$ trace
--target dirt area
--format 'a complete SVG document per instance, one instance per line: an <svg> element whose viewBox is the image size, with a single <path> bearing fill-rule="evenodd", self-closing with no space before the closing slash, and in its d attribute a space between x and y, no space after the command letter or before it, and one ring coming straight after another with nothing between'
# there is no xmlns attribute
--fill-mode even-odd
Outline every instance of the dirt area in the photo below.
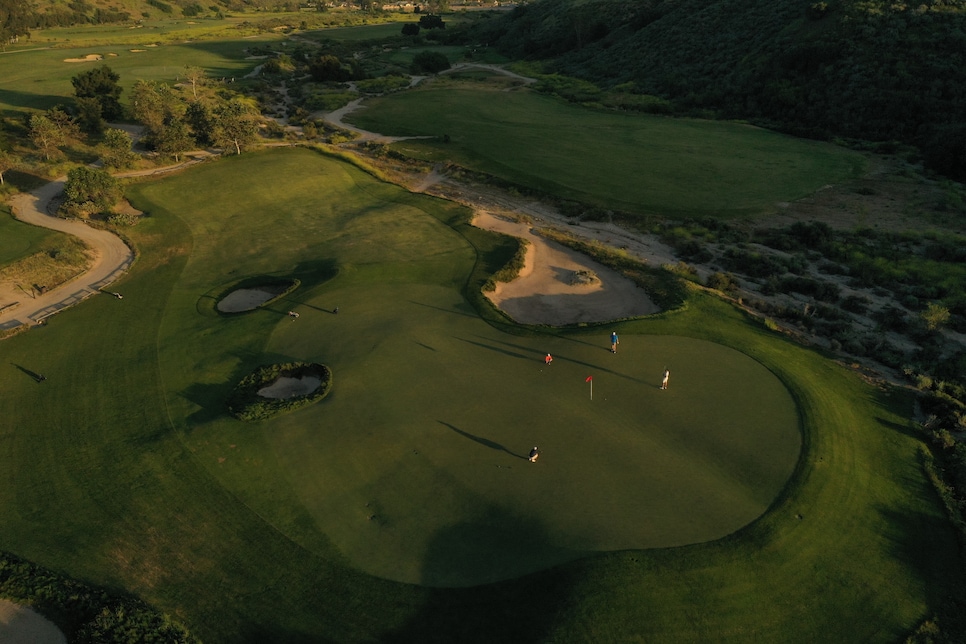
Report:
<svg viewBox="0 0 966 644"><path fill-rule="evenodd" d="M268 387L258 390L257 394L263 398L280 399L285 399L309 395L319 389L321 382L320 378L313 376L305 376L301 378L281 377Z"/></svg>
<svg viewBox="0 0 966 644"><path fill-rule="evenodd" d="M66 644L67 640L64 634L51 622L28 607L5 600L0 599L0 642L7 644Z"/></svg>

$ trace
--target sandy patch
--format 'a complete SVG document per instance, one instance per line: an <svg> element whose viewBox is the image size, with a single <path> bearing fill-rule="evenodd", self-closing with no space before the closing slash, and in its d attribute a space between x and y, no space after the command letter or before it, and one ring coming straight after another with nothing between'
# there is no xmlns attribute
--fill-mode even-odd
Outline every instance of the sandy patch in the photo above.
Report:
<svg viewBox="0 0 966 644"><path fill-rule="evenodd" d="M268 387L258 390L257 394L263 398L284 399L305 396L317 390L321 384L321 379L315 376L305 376L301 378L281 377Z"/></svg>
<svg viewBox="0 0 966 644"><path fill-rule="evenodd" d="M129 51L132 53L142 53L148 51L145 49L130 49Z"/></svg>
<svg viewBox="0 0 966 644"><path fill-rule="evenodd" d="M64 59L64 62L73 63L94 62L99 61L104 59L103 55L99 54L89 54L84 57L78 58L70 58Z"/></svg>
<svg viewBox="0 0 966 644"><path fill-rule="evenodd" d="M660 310L649 298L645 292L628 279L582 254L533 234L528 224L514 222L479 210L472 223L478 227L525 239L530 242L524 267L517 278L509 283L499 283L495 291L486 294L492 303L518 322L528 324L547 324L557 326L569 324L603 322L624 318L653 314ZM587 270L594 274L600 279L583 284L576 277Z"/></svg>
<svg viewBox="0 0 966 644"><path fill-rule="evenodd" d="M65 636L54 624L31 609L27 607L5 600L0 600L0 642L7 644L66 644L67 640Z"/></svg>
<svg viewBox="0 0 966 644"><path fill-rule="evenodd" d="M253 310L278 295L278 291L274 292L267 288L245 289L240 289L233 291L220 301L218 303L216 308L221 312L230 313L240 312Z"/></svg>

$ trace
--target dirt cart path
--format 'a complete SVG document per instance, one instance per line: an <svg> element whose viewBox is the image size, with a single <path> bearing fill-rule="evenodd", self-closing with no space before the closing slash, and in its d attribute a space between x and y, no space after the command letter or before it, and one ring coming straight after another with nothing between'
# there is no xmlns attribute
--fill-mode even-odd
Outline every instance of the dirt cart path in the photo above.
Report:
<svg viewBox="0 0 966 644"><path fill-rule="evenodd" d="M86 243L93 251L93 262L89 270L77 278L35 297L23 292L18 304L6 307L0 314L0 329L11 328L24 324L37 324L50 315L74 304L100 291L116 280L132 263L134 256L131 250L119 237L107 231L93 228L82 222L63 219L47 214L51 201L63 191L65 178L61 178L43 186L32 192L19 194L11 198L9 202L16 217L27 223L74 235ZM13 304L4 301L2 305Z"/></svg>

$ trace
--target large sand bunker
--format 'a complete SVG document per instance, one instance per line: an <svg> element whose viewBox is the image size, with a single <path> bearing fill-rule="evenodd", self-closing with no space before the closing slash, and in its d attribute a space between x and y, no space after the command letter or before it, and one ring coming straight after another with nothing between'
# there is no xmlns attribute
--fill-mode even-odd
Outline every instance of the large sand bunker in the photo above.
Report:
<svg viewBox="0 0 966 644"><path fill-rule="evenodd" d="M485 294L493 304L505 312L515 321L526 324L544 324L558 326L570 324L603 322L652 314L661 310L648 297L645 291L623 276L579 253L532 233L528 224L514 222L485 212L477 212L472 225L485 229L529 240L525 265L517 278L508 283L498 283L495 291ZM581 275L595 276L600 279L580 280Z"/></svg>
<svg viewBox="0 0 966 644"><path fill-rule="evenodd" d="M67 640L64 634L51 622L28 607L5 600L0 600L0 641L9 644L66 644Z"/></svg>
<svg viewBox="0 0 966 644"><path fill-rule="evenodd" d="M277 399L284 399L308 395L320 388L322 380L318 377L314 376L304 376L300 378L281 377L268 387L263 388L258 390L257 394L262 397Z"/></svg>
<svg viewBox="0 0 966 644"><path fill-rule="evenodd" d="M70 58L64 59L64 62L73 63L94 62L103 60L103 55L99 54L89 54L84 57L76 58Z"/></svg>

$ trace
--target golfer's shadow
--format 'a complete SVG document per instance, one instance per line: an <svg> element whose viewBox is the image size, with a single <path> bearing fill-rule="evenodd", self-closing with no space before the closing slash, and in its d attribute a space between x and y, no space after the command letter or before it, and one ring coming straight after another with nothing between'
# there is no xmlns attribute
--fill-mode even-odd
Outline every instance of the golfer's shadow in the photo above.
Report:
<svg viewBox="0 0 966 644"><path fill-rule="evenodd" d="M32 371L20 365L15 363L11 363L19 370L30 377L37 382L41 382L47 379L46 377L38 373Z"/></svg>
<svg viewBox="0 0 966 644"><path fill-rule="evenodd" d="M514 457L526 460L528 458L521 454L516 454L510 451L502 445L493 441L466 432L444 421L437 421L441 424L462 436L491 449L505 452Z"/></svg>

